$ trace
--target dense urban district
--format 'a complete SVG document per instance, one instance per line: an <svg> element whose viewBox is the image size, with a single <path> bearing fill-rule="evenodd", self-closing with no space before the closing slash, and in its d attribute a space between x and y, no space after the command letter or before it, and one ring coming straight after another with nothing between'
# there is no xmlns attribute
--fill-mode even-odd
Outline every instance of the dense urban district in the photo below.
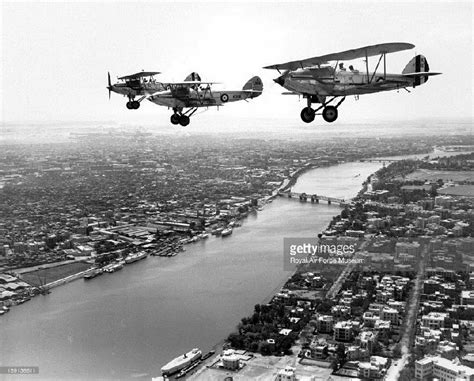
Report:
<svg viewBox="0 0 474 381"><path fill-rule="evenodd" d="M338 261L324 265L309 256L270 303L256 306L252 315L243 319L237 328L227 339L227 349L222 356L200 374L203 379L219 379L218 373L224 369L232 369L238 375L233 379L292 380L454 380L474 380L474 277L471 271L474 258L474 153L432 160L403 160L392 163L369 177L359 195L342 209L341 214L335 217L327 229L319 235L319 243L328 247L356 247L351 261ZM309 195L302 194L299 202L314 202Z"/></svg>
<svg viewBox="0 0 474 381"><path fill-rule="evenodd" d="M352 261L324 265L310 262L297 267L295 273L269 303L256 305L252 315L244 318L227 340L220 353L210 357L187 375L197 379L218 379L305 380L409 379L474 380L474 291L472 287L471 263L474 253L474 158L472 154L392 162L368 178L358 196L341 204L341 212L319 236L319 243L327 245L353 245ZM213 235L229 235L249 213L258 212L266 202L287 192L299 175L308 169L374 157L432 152L434 147L456 151L474 145L473 137L463 136L287 140L220 137L213 135L182 137L130 134L83 133L71 136L72 142L29 145L3 145L0 155L0 313L5 314L12 307L69 280L120 270L124 265L151 255L173 256L183 250L185 244ZM308 195L302 194L297 202L316 202Z"/></svg>

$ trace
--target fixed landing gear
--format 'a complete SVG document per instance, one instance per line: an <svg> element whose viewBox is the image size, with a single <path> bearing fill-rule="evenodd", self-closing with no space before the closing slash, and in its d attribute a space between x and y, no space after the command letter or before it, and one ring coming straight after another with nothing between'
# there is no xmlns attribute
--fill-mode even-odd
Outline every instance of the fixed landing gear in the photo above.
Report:
<svg viewBox="0 0 474 381"><path fill-rule="evenodd" d="M311 98L308 97L308 106L302 109L300 116L302 120L306 123L311 123L315 119L315 115L322 115L325 121L331 123L335 121L338 117L338 108L345 99L344 97L334 106L328 104L333 101L336 97L331 98L328 102L324 103L314 111L311 107ZM322 109L322 113L320 114L316 113Z"/></svg>
<svg viewBox="0 0 474 381"><path fill-rule="evenodd" d="M133 100L133 101L131 100L126 103L127 110L128 109L138 109L140 106L140 102Z"/></svg>
<svg viewBox="0 0 474 381"><path fill-rule="evenodd" d="M326 106L323 110L322 114L323 118L326 122L332 123L333 122L337 119L338 115L338 111L336 107L334 106Z"/></svg>
<svg viewBox="0 0 474 381"><path fill-rule="evenodd" d="M310 107L306 107L304 108L303 108L300 115L302 120L306 123L311 123L315 118L315 111Z"/></svg>
<svg viewBox="0 0 474 381"><path fill-rule="evenodd" d="M190 119L186 114L185 116L184 114L179 116L179 124L184 127L188 125L190 123Z"/></svg>
<svg viewBox="0 0 474 381"><path fill-rule="evenodd" d="M170 120L173 125L178 125L179 123L180 116L177 114L173 114L172 116L171 114Z"/></svg>
<svg viewBox="0 0 474 381"><path fill-rule="evenodd" d="M173 125L177 125L179 124L184 127L190 124L190 120L189 116L182 114L175 113L170 117L170 121Z"/></svg>
<svg viewBox="0 0 474 381"><path fill-rule="evenodd" d="M184 127L190 124L190 117L197 111L197 107L193 107L195 108L189 108L186 112L182 113L182 109L176 108L173 109L174 113L170 118L170 122L174 125L178 125L178 124Z"/></svg>

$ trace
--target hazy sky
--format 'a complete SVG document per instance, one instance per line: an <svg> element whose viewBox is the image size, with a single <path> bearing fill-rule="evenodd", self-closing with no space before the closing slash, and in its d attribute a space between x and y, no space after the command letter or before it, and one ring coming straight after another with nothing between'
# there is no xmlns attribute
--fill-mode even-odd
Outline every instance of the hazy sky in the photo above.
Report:
<svg viewBox="0 0 474 381"><path fill-rule="evenodd" d="M279 2L109 2L22 2L2 2L1 81L2 121L41 120L112 120L123 122L148 119L168 122L171 111L144 101L140 110L126 110L126 98L113 93L109 102L106 87L107 71L111 72L112 78L142 70L157 70L163 73L156 79L181 81L192 71L197 71L203 79L223 82L222 88L239 89L252 75L260 75L264 83L264 95L252 101L232 103L219 110L220 116L227 116L299 118L299 112L305 103L294 96L281 96L283 89L272 81L278 72L262 69L262 66L384 42L410 42L416 45L416 49L388 55L387 72L399 73L415 53L426 55L431 70L443 72L442 76L433 77L424 85L407 94L405 90L361 96L359 102L349 97L340 109L338 122L349 122L367 119L393 120L437 117L472 118L473 53L472 6L470 1L417 2L346 1ZM363 69L364 63L360 60L355 66ZM206 114L217 113L212 108Z"/></svg>

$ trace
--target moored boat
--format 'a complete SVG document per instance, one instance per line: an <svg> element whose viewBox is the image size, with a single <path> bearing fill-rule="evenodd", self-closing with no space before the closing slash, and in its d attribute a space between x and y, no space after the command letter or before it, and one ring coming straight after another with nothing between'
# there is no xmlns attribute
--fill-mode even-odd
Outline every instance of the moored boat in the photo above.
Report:
<svg viewBox="0 0 474 381"><path fill-rule="evenodd" d="M125 259L125 263L129 264L143 259L147 257L148 255L148 253L144 251L139 251L141 252L129 254Z"/></svg>
<svg viewBox="0 0 474 381"><path fill-rule="evenodd" d="M233 228L227 228L223 230L222 233L222 237L223 237L231 235L233 230L231 229Z"/></svg>
<svg viewBox="0 0 474 381"><path fill-rule="evenodd" d="M161 369L163 376L171 375L187 367L197 360L198 360L202 357L202 353L200 349L196 348L187 353L177 357L165 365Z"/></svg>
<svg viewBox="0 0 474 381"><path fill-rule="evenodd" d="M101 269L94 269L89 272L85 274L83 278L86 280L88 280L96 277L97 276L102 274L103 270Z"/></svg>
<svg viewBox="0 0 474 381"><path fill-rule="evenodd" d="M213 229L211 233L214 235L220 235L224 229L223 227L218 227L220 228Z"/></svg>

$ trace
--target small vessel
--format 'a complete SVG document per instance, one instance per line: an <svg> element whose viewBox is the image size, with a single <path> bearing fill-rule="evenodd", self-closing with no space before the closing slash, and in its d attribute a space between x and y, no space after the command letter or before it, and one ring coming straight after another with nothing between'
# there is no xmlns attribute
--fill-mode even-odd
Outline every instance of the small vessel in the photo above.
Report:
<svg viewBox="0 0 474 381"><path fill-rule="evenodd" d="M223 232L224 228L222 227L218 227L220 228L215 228L217 229L212 230L212 234L215 235L219 235Z"/></svg>
<svg viewBox="0 0 474 381"><path fill-rule="evenodd" d="M210 351L203 356L201 360L203 361L207 359L213 355L215 354L215 350L212 350Z"/></svg>
<svg viewBox="0 0 474 381"><path fill-rule="evenodd" d="M113 272L121 270L123 267L123 263L119 262L120 263L117 263L107 266L107 268L108 269L104 270L110 273L114 273Z"/></svg>
<svg viewBox="0 0 474 381"><path fill-rule="evenodd" d="M172 360L161 368L162 374L164 376L171 375L187 367L197 360L201 359L202 353L199 348L194 348L189 352L180 356L179 356Z"/></svg>
<svg viewBox="0 0 474 381"><path fill-rule="evenodd" d="M201 361L201 360L198 359L189 366L183 369L177 374L175 378L181 378L183 377L192 370L198 366Z"/></svg>
<svg viewBox="0 0 474 381"><path fill-rule="evenodd" d="M231 235L233 230L231 229L233 228L227 228L223 230L222 233L222 237L223 237Z"/></svg>
<svg viewBox="0 0 474 381"><path fill-rule="evenodd" d="M86 280L89 280L94 278L99 275L100 275L104 272L103 271L102 269L95 269L85 274L83 278Z"/></svg>
<svg viewBox="0 0 474 381"><path fill-rule="evenodd" d="M129 254L125 259L125 263L129 264L143 259L147 257L148 255L148 253L144 251L139 251L141 252L133 253Z"/></svg>
<svg viewBox="0 0 474 381"><path fill-rule="evenodd" d="M209 236L209 234L207 233L202 233L201 236L202 239L207 239Z"/></svg>

